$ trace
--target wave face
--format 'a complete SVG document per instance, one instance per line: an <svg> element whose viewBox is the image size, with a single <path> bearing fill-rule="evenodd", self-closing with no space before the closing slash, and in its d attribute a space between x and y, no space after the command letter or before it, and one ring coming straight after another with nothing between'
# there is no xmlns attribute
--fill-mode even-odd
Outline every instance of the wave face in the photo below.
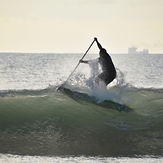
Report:
<svg viewBox="0 0 163 163"><path fill-rule="evenodd" d="M98 100L96 103L90 95L90 99L84 100L85 95L71 91L71 95L65 93L54 88L50 87L43 90L30 90L1 92L0 103L0 153L6 153L28 155L53 155L57 156L64 155L91 155L114 156L120 156L151 155L156 155L161 156L163 152L163 129L162 131L163 121L162 119L163 115L163 105L162 96L163 90L159 89L140 89L127 87L123 88L123 99L132 110L128 111L119 111L116 109L111 108L109 104L102 106ZM121 90L117 87L113 87L111 91L115 93Z"/></svg>

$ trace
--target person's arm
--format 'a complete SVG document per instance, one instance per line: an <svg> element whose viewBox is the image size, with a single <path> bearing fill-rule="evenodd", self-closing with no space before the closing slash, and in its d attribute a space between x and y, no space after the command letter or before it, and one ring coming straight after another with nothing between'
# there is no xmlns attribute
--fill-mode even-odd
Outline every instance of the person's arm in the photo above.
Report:
<svg viewBox="0 0 163 163"><path fill-rule="evenodd" d="M99 49L102 50L103 49L101 45L98 41L96 37L94 39L96 42Z"/></svg>
<svg viewBox="0 0 163 163"><path fill-rule="evenodd" d="M82 63L86 63L87 65L89 61L80 60L79 62Z"/></svg>

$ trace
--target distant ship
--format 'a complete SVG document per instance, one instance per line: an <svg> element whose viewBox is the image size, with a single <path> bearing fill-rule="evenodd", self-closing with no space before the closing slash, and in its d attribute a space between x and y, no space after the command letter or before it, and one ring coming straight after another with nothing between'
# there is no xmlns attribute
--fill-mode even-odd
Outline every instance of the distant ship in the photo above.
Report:
<svg viewBox="0 0 163 163"><path fill-rule="evenodd" d="M144 49L141 51L137 51L137 47L133 46L134 47L129 47L128 50L128 54L149 54L149 53L148 49Z"/></svg>

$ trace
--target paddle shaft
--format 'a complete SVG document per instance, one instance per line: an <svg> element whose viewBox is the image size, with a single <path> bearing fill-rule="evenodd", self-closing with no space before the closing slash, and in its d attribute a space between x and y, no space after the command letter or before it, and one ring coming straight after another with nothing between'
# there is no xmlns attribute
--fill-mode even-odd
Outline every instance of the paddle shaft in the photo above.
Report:
<svg viewBox="0 0 163 163"><path fill-rule="evenodd" d="M75 71L79 65L80 64L80 60L79 62L69 76L65 82L65 84L72 75ZM95 41L94 39L93 41L87 50L84 54L82 58L81 59L81 60L85 57L89 50L92 46Z"/></svg>

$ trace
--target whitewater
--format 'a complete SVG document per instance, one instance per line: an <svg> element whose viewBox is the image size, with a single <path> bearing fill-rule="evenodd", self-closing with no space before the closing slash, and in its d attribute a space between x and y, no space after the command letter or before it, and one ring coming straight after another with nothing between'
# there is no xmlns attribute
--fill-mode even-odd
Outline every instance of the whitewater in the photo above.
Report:
<svg viewBox="0 0 163 163"><path fill-rule="evenodd" d="M96 59L99 54L86 54L85 60L92 60L87 64L80 64L73 74L69 76L81 58L83 54L56 54L44 53L40 54L32 53L0 53L0 152L0 162L83 162L163 162L163 95L163 55L159 54L138 54L134 55L130 54L110 54L117 70L117 77L106 89L103 85L97 86L94 80L101 70ZM59 86L64 86L67 90L58 90Z"/></svg>

